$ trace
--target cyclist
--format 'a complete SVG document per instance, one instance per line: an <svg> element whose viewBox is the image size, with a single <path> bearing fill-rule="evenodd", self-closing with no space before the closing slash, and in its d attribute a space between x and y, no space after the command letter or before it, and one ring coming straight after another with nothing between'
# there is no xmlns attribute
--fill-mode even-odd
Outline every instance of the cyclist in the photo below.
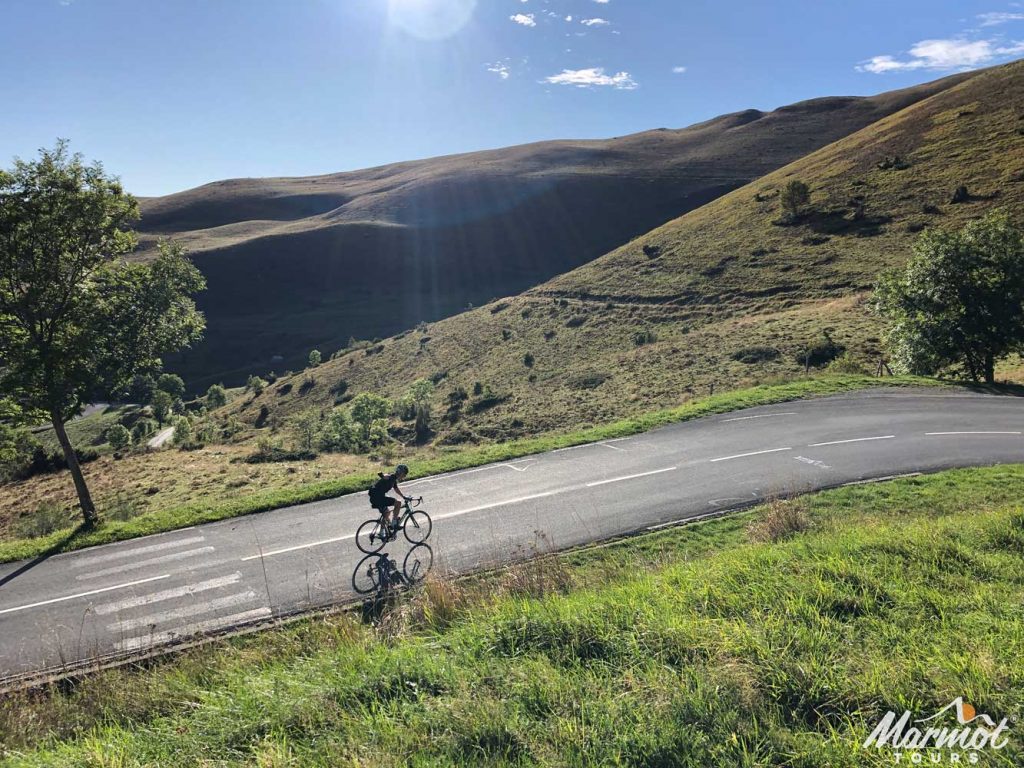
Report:
<svg viewBox="0 0 1024 768"><path fill-rule="evenodd" d="M398 485L408 474L408 466L401 464L396 467L395 472L388 474L378 473L379 478L370 489L369 493L371 506L382 514L385 523L391 532L396 531L400 517L401 502L387 494L393 490L405 501L411 500L400 489Z"/></svg>

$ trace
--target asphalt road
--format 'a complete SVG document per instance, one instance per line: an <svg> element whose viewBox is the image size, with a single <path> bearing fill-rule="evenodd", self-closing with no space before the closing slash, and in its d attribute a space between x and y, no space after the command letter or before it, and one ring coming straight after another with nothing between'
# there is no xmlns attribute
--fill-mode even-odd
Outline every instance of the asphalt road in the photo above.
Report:
<svg viewBox="0 0 1024 768"><path fill-rule="evenodd" d="M406 483L402 490L422 496L434 522L430 544L434 568L461 573L539 551L565 548L749 504L773 494L798 492L905 473L1024 461L1024 399L947 390L876 390L868 392L762 407L675 425L632 437L596 443ZM0 689L17 676L105 660L353 599L352 575L361 556L353 540L358 524L372 515L363 493L0 567ZM385 550L401 565L410 546L403 541Z"/></svg>

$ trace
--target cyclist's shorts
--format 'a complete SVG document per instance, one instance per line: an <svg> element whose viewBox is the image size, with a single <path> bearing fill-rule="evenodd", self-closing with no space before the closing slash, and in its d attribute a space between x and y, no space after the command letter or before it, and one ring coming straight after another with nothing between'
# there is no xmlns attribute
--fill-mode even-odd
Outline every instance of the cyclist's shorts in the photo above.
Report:
<svg viewBox="0 0 1024 768"><path fill-rule="evenodd" d="M394 497L386 496L387 497L377 498L371 502L374 508L380 511L384 511L385 509L393 507L398 502Z"/></svg>

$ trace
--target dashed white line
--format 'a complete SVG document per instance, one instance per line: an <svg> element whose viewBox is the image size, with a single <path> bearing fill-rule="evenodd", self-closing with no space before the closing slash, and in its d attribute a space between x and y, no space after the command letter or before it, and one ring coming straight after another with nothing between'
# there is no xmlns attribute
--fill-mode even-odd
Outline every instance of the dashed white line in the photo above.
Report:
<svg viewBox="0 0 1024 768"><path fill-rule="evenodd" d="M235 625L270 616L272 612L270 608L265 607L224 617L208 620L187 626L178 631L167 631L139 637L129 638L117 643L118 650L125 651L130 651L164 644L182 636L196 634L231 627Z"/></svg>
<svg viewBox="0 0 1024 768"><path fill-rule="evenodd" d="M137 548L124 550L91 557L76 558L71 567L79 568L137 555L142 555L174 547L187 546L205 541L205 536L196 536L175 540L170 540L159 543Z"/></svg>
<svg viewBox="0 0 1024 768"><path fill-rule="evenodd" d="M644 477L661 473L672 471L679 468L674 466L646 472L587 483L585 487L592 487Z"/></svg>
<svg viewBox="0 0 1024 768"><path fill-rule="evenodd" d="M352 533L341 536L317 541L305 544L264 552L241 558L241 561L244 562L300 550L356 538L356 534Z"/></svg>
<svg viewBox="0 0 1024 768"><path fill-rule="evenodd" d="M134 617L107 625L107 631L132 631L140 628L151 627L158 624L210 613L227 608L249 603L256 599L256 593L250 590L243 592L218 598L196 605L188 605L162 612L140 617Z"/></svg>
<svg viewBox="0 0 1024 768"><path fill-rule="evenodd" d="M219 577L192 584L128 598L118 601L95 606L93 610L96 614L105 615L141 606L198 593L234 584L240 580L241 572L236 572L227 576Z"/></svg>
<svg viewBox="0 0 1024 768"><path fill-rule="evenodd" d="M925 436L969 435L1021 435L1022 431L957 431L953 432L926 432Z"/></svg>
<svg viewBox="0 0 1024 768"><path fill-rule="evenodd" d="M724 419L723 422L730 422L764 418L794 415L799 415L795 412L781 412L779 413L756 415Z"/></svg>
<svg viewBox="0 0 1024 768"><path fill-rule="evenodd" d="M626 450L613 445L611 445L607 442L601 442L596 444L601 446L615 451L625 452Z"/></svg>
<svg viewBox="0 0 1024 768"><path fill-rule="evenodd" d="M792 450L792 447L779 447L781 448L776 448L733 455L711 459L709 460L711 463L752 456L784 451Z"/></svg>
<svg viewBox="0 0 1024 768"><path fill-rule="evenodd" d="M129 570L136 570L140 568L186 559L213 552L216 548L208 546L182 552L178 552L158 557L117 566L75 576L77 580L86 580L114 574Z"/></svg>
<svg viewBox="0 0 1024 768"><path fill-rule="evenodd" d="M23 605L4 609L0 609L0 614L4 614L43 606L51 604L116 590L151 582L169 578L171 574L167 574L159 576L152 577L123 584L111 586L76 594L51 599L31 604Z"/></svg>
<svg viewBox="0 0 1024 768"><path fill-rule="evenodd" d="M809 444L808 447L817 447L835 445L878 440L893 439L896 435L886 435L884 436L875 436L824 442L813 444Z"/></svg>

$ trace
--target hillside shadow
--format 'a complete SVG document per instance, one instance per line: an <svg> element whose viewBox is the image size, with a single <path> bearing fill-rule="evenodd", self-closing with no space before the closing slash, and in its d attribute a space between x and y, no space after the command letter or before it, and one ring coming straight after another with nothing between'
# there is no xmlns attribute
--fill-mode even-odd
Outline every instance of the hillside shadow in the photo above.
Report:
<svg viewBox="0 0 1024 768"><path fill-rule="evenodd" d="M831 210L827 211L812 211L804 215L800 220L816 233L827 235L850 235L858 237L873 237L881 234L883 226L891 222L891 217L879 215L865 215L858 217L854 217L844 210Z"/></svg>

